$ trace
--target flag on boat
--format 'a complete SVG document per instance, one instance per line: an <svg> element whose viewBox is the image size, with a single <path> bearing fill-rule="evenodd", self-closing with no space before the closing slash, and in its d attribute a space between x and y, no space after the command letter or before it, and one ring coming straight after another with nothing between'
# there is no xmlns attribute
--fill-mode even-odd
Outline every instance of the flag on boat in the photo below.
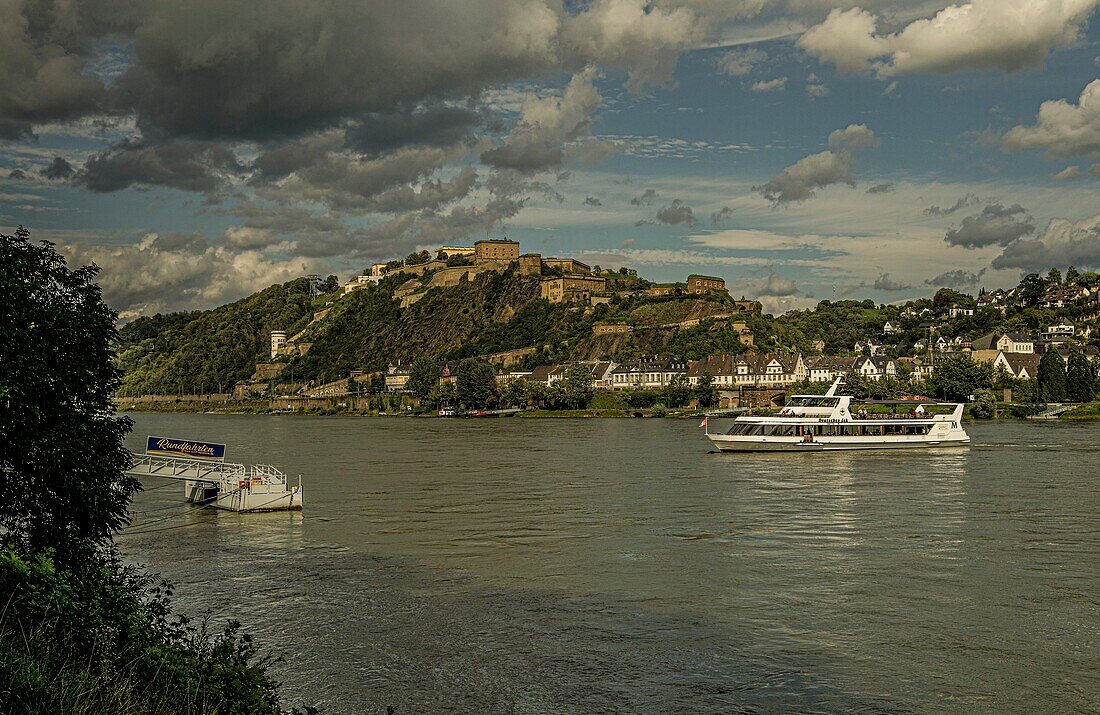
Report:
<svg viewBox="0 0 1100 715"><path fill-rule="evenodd" d="M706 428L708 424L708 422L709 416L704 416L704 417L702 421L699 426L701 428Z"/></svg>

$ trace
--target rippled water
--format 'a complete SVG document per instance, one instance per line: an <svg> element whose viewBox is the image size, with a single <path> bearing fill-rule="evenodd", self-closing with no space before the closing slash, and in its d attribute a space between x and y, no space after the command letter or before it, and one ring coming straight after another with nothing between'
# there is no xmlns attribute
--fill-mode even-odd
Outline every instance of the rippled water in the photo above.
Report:
<svg viewBox="0 0 1100 715"><path fill-rule="evenodd" d="M438 420L138 414L131 448L141 449L148 433L228 442L230 460L270 462L305 477L305 514L184 513L180 487L151 479L135 504L135 529L164 529L119 537L125 552L175 581L180 608L221 620L232 616L288 658L278 671L290 702L322 705L329 713L396 712L563 713L897 712L1099 712L1100 696L1100 426L1021 423L971 425L974 447L936 451L765 455L712 454L693 420Z"/></svg>

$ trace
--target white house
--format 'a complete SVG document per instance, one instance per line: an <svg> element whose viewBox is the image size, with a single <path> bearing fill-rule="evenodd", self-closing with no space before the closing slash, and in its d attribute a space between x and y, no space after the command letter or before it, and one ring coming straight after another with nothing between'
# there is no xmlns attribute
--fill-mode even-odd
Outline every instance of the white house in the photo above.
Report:
<svg viewBox="0 0 1100 715"><path fill-rule="evenodd" d="M854 346L854 351L858 354L862 353L865 349L873 356L881 354L884 350L884 344L873 338L869 338L865 340L857 341Z"/></svg>
<svg viewBox="0 0 1100 715"><path fill-rule="evenodd" d="M1000 336L996 343L996 349L1007 353L1030 354L1034 354L1034 342L1029 335L1018 333L1007 333Z"/></svg>
<svg viewBox="0 0 1100 715"><path fill-rule="evenodd" d="M861 375L873 381L879 381L886 377L894 378L897 374L896 363L892 360L873 357L859 357L855 363L855 371Z"/></svg>
<svg viewBox="0 0 1100 715"><path fill-rule="evenodd" d="M964 307L957 304L950 306L948 313L950 318L973 316L976 311L972 308Z"/></svg>
<svg viewBox="0 0 1100 715"><path fill-rule="evenodd" d="M1030 379L1038 376L1039 356L1032 353L1017 353L1001 352L993 362L994 370L999 368L1004 370L1013 377L1019 379Z"/></svg>
<svg viewBox="0 0 1100 715"><path fill-rule="evenodd" d="M883 327L883 335L889 335L894 334L902 331L902 328L900 324L893 321L887 321Z"/></svg>

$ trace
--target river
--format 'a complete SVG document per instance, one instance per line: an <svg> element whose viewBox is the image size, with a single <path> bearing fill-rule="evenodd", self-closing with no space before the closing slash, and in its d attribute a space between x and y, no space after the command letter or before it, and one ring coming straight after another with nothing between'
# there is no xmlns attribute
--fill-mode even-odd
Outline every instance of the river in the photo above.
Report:
<svg viewBox="0 0 1100 715"><path fill-rule="evenodd" d="M973 447L909 452L770 455L715 455L693 420L424 420L393 418L136 414L130 448L141 451L147 434L227 442L229 461L267 462L304 477L305 512L239 515L211 510L187 511L181 487L150 479L134 503L135 525L117 539L125 554L174 582L180 610L218 622L231 617L287 660L276 667L287 703L320 705L329 713L465 713L968 713L1099 712L1100 704L1100 425L1008 422L969 425Z"/></svg>

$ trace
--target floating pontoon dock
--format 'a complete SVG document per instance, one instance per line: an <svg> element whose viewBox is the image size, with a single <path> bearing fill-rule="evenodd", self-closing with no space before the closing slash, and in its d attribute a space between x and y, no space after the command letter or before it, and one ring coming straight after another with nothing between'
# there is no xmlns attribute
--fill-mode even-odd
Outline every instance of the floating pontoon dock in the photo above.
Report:
<svg viewBox="0 0 1100 715"><path fill-rule="evenodd" d="M186 502L205 504L213 507L236 512L299 510L303 509L303 494L300 474L295 485L291 486L285 473L270 465L247 465L226 462L215 459L199 459L186 456L173 456L151 453L154 438L150 438L146 454L135 455L129 474L142 477L150 476L183 481Z"/></svg>

